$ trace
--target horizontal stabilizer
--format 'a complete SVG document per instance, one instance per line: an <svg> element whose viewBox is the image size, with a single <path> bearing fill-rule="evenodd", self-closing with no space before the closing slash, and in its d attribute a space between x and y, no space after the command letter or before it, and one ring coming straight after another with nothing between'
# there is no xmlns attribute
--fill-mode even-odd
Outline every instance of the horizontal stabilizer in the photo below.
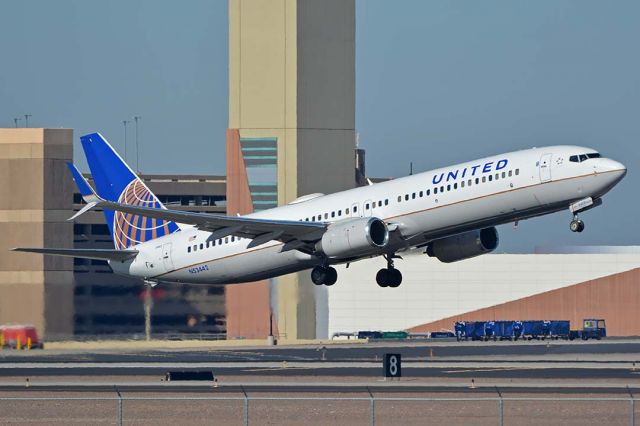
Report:
<svg viewBox="0 0 640 426"><path fill-rule="evenodd" d="M124 250L102 249L67 249L45 248L14 248L13 251L17 251L61 256L81 258L101 260L112 261L123 261L134 258L138 254L138 250Z"/></svg>

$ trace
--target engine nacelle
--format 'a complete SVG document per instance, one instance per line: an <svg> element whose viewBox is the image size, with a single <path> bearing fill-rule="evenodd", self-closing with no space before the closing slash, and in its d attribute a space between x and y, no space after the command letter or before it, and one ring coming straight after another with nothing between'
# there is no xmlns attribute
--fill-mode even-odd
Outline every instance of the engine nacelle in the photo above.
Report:
<svg viewBox="0 0 640 426"><path fill-rule="evenodd" d="M354 218L330 224L328 228L316 246L317 250L323 252L327 257L336 258L348 258L369 253L374 253L385 247L388 243L389 239L389 232L386 223L378 218L371 217L369 218Z"/></svg>
<svg viewBox="0 0 640 426"><path fill-rule="evenodd" d="M442 262L449 263L470 258L491 252L497 248L499 242L498 233L495 227L476 230L453 236L434 241L430 244L427 250L428 256L435 257Z"/></svg>

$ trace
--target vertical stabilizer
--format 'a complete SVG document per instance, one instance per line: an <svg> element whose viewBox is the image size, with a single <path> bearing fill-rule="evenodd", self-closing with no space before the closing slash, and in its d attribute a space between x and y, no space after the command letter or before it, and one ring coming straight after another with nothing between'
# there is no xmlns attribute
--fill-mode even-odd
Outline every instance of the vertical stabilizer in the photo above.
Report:
<svg viewBox="0 0 640 426"><path fill-rule="evenodd" d="M81 143L91 171L97 194L105 200L145 207L161 209L165 208L144 183L137 176L104 138L98 133L93 133L81 137ZM175 222L149 218L105 209L104 213L106 221L111 233L116 249L124 249L177 231L181 228Z"/></svg>

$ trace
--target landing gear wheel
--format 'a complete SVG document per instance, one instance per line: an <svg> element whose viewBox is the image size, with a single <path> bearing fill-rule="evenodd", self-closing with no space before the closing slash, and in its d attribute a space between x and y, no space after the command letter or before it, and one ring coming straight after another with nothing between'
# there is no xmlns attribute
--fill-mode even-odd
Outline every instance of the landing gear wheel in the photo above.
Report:
<svg viewBox="0 0 640 426"><path fill-rule="evenodd" d="M336 283L337 279L337 272L335 268L331 267L327 267L326 270L326 274L327 274L326 278L324 282L324 285L329 286L331 286Z"/></svg>
<svg viewBox="0 0 640 426"><path fill-rule="evenodd" d="M323 285L330 286L336 283L337 279L337 272L334 267L326 266L317 266L312 269L311 274L311 279L315 285Z"/></svg>
<svg viewBox="0 0 640 426"><path fill-rule="evenodd" d="M379 270L376 276L376 281L380 287L387 287L396 288L401 284L402 280L402 275L398 269L392 268L385 268Z"/></svg>
<svg viewBox="0 0 640 426"><path fill-rule="evenodd" d="M388 273L390 277L390 280L389 287L396 288L402 283L402 275L400 271L396 269L390 269Z"/></svg>
<svg viewBox="0 0 640 426"><path fill-rule="evenodd" d="M389 275L388 269L380 269L377 274L376 276L376 280L377 284L381 287L388 287Z"/></svg>
<svg viewBox="0 0 640 426"><path fill-rule="evenodd" d="M323 285L327 277L328 273L326 268L322 266L317 266L312 269L311 274L311 278L314 284L317 285Z"/></svg>
<svg viewBox="0 0 640 426"><path fill-rule="evenodd" d="M570 222L570 229L572 232L576 232L580 233L581 232L585 229L585 226L583 221L578 219L575 219Z"/></svg>

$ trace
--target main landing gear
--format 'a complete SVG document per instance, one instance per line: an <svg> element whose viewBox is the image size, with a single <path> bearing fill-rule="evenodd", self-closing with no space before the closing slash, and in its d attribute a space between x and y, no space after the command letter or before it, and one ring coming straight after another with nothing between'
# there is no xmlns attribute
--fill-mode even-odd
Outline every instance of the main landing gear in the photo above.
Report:
<svg viewBox="0 0 640 426"><path fill-rule="evenodd" d="M337 272L334 267L328 266L317 266L312 269L311 274L311 279L315 285L322 285L331 286L336 283L337 279Z"/></svg>
<svg viewBox="0 0 640 426"><path fill-rule="evenodd" d="M387 268L380 269L377 274L376 277L377 284L381 287L387 287L396 288L401 284L402 280L402 275L400 271L394 268L394 255L390 254L384 256L387 261Z"/></svg>

